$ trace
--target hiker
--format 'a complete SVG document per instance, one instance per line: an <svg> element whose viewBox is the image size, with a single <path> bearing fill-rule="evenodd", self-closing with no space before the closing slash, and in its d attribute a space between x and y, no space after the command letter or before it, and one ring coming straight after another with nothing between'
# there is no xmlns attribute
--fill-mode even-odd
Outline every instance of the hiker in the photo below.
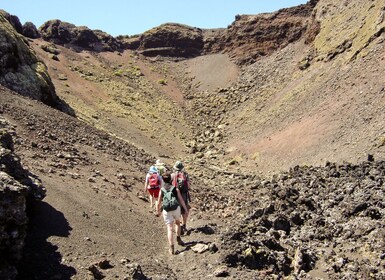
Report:
<svg viewBox="0 0 385 280"><path fill-rule="evenodd" d="M157 159L155 165L155 166L158 170L159 175L163 176L162 175L167 171L167 168L166 168L164 163L159 159Z"/></svg>
<svg viewBox="0 0 385 280"><path fill-rule="evenodd" d="M190 208L189 205L190 200L189 189L189 178L188 173L184 170L184 166L182 162L177 160L173 167L174 171L171 175L172 185L176 187L180 190L181 194L182 197L188 209ZM187 231L187 225L188 211L184 211L184 209L181 209L182 218L181 233L183 235L188 232Z"/></svg>
<svg viewBox="0 0 385 280"><path fill-rule="evenodd" d="M149 194L150 206L151 210L155 214L157 210L158 197L159 195L160 189L163 183L163 179L162 178L158 173L158 171L155 166L151 166L146 176L144 188L144 192Z"/></svg>
<svg viewBox="0 0 385 280"><path fill-rule="evenodd" d="M162 207L162 215L165 223L167 227L167 234L169 245L169 253L174 254L174 223L176 229L175 231L177 235L176 239L178 244L179 245L183 246L184 244L181 238L181 226L180 222L181 216L181 206L185 213L188 213L187 205L185 204L181 194L180 190L172 185L171 176L170 172L165 172L162 177L164 183L161 189L158 199L157 210L157 214L160 215Z"/></svg>

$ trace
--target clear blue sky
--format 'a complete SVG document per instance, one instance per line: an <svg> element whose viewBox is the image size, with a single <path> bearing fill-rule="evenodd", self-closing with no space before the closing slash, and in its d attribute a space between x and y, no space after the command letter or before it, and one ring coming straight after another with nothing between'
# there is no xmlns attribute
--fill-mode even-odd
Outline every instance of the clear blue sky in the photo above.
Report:
<svg viewBox="0 0 385 280"><path fill-rule="evenodd" d="M32 22L38 27L48 20L57 19L80 26L87 26L91 29L100 29L114 36L121 35L131 35L138 34L164 23L170 22L186 24L194 27L205 28L225 28L233 22L236 14L256 14L276 11L281 8L285 8L305 4L308 0L192 0L187 1L179 0L138 0L134 1L128 0L61 0L57 1L47 0L1 0L0 8L13 15L18 16L22 24L28 21Z"/></svg>

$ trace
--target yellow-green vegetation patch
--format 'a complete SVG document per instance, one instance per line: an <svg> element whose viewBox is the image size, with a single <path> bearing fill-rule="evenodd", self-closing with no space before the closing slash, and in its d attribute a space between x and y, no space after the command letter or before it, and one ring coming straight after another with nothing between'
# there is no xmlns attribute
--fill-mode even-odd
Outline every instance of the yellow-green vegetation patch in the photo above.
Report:
<svg viewBox="0 0 385 280"><path fill-rule="evenodd" d="M342 1L338 2L329 0L320 3L318 10L318 17L323 19L320 32L314 42L315 47L321 59L323 59L343 52L349 49L349 55L348 60L350 59L363 49L369 43L373 36L377 32L385 26L385 22L380 19L383 17L383 6L382 1L371 1L367 0L357 1ZM341 6L338 8L329 8L332 6ZM338 11L343 9L343 13Z"/></svg>
<svg viewBox="0 0 385 280"><path fill-rule="evenodd" d="M162 85L167 85L167 80L165 79L160 79L159 78L158 83Z"/></svg>
<svg viewBox="0 0 385 280"><path fill-rule="evenodd" d="M122 77L124 74L124 70L120 69L119 69L115 71L114 74L116 76Z"/></svg>
<svg viewBox="0 0 385 280"><path fill-rule="evenodd" d="M385 146L385 135L381 135L383 136L380 136L378 140L379 144L380 147Z"/></svg>

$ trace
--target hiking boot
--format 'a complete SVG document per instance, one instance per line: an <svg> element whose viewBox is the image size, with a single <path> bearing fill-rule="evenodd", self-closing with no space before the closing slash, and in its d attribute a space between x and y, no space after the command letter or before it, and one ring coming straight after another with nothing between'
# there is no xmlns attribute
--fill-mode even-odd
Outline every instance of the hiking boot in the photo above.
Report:
<svg viewBox="0 0 385 280"><path fill-rule="evenodd" d="M174 249L174 245L171 245L169 249L169 253L172 255L174 255L175 254Z"/></svg>
<svg viewBox="0 0 385 280"><path fill-rule="evenodd" d="M177 236L177 241L178 245L183 246L184 246L184 242L182 240L180 236Z"/></svg>
<svg viewBox="0 0 385 280"><path fill-rule="evenodd" d="M184 235L186 232L186 226L185 225L181 225L181 235Z"/></svg>
<svg viewBox="0 0 385 280"><path fill-rule="evenodd" d="M189 231L187 230L186 225L181 225L181 235L189 235Z"/></svg>

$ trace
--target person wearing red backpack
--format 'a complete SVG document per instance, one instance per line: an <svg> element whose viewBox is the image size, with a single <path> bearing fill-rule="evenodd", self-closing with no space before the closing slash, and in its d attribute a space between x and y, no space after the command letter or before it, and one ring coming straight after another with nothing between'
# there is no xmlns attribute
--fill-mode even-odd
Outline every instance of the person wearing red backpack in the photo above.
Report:
<svg viewBox="0 0 385 280"><path fill-rule="evenodd" d="M157 207L159 193L163 183L163 181L162 177L158 174L158 170L155 166L151 166L146 176L144 188L144 192L146 193L148 192L150 202L150 206L151 210L154 214L157 214L158 205Z"/></svg>
<svg viewBox="0 0 385 280"><path fill-rule="evenodd" d="M189 182L189 177L188 173L184 170L184 166L182 162L177 160L173 167L174 172L171 175L172 185L176 187L180 190L181 195L187 207L187 209L190 209L189 202L190 202L189 187L190 189ZM189 212L184 210L182 207L181 212L182 216L181 233L182 235L187 233L187 221Z"/></svg>

